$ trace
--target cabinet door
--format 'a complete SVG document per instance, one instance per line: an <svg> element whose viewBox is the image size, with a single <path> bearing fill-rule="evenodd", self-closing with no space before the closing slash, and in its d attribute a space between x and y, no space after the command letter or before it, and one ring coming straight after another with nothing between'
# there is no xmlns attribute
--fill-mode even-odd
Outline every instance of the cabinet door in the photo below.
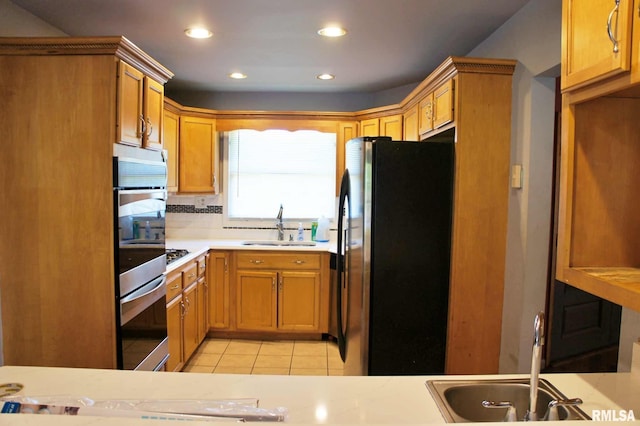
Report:
<svg viewBox="0 0 640 426"><path fill-rule="evenodd" d="M339 195L341 181L345 168L345 146L348 141L356 137L357 137L357 122L340 122L338 126L336 160L336 196Z"/></svg>
<svg viewBox="0 0 640 426"><path fill-rule="evenodd" d="M149 77L145 77L144 82L143 108L145 120L145 129L143 141L143 146L148 149L159 150L163 149L163 136L164 98L164 86Z"/></svg>
<svg viewBox="0 0 640 426"><path fill-rule="evenodd" d="M278 306L278 328L283 330L312 331L318 331L320 322L320 293L321 281L319 272L284 271L279 273Z"/></svg>
<svg viewBox="0 0 640 426"><path fill-rule="evenodd" d="M217 148L216 123L215 119L180 116L179 169L179 192L216 193L217 168Z"/></svg>
<svg viewBox="0 0 640 426"><path fill-rule="evenodd" d="M208 264L208 275L209 293L208 300L209 306L208 310L210 327L216 329L226 329L230 327L229 311L230 307L229 264L229 254L226 252L211 252Z"/></svg>
<svg viewBox="0 0 640 426"><path fill-rule="evenodd" d="M238 329L260 330L276 330L277 326L277 301L276 292L277 272L249 271L238 271L236 275L237 304L236 311L236 320Z"/></svg>
<svg viewBox="0 0 640 426"><path fill-rule="evenodd" d="M561 86L563 90L572 87L578 87L589 82L597 81L625 71L630 70L631 52L631 30L633 15L633 0L620 0L616 7L616 0L593 0L589 1L565 0L563 4L562 55L562 77Z"/></svg>
<svg viewBox="0 0 640 426"><path fill-rule="evenodd" d="M380 128L380 136L388 136L395 140L402 140L402 128L402 115L400 114L379 118Z"/></svg>
<svg viewBox="0 0 640 426"><path fill-rule="evenodd" d="M120 60L118 69L117 116L117 142L120 143L135 146L142 146L142 133L144 125L143 108L144 77L143 73L124 62Z"/></svg>
<svg viewBox="0 0 640 426"><path fill-rule="evenodd" d="M167 166L168 170L167 183L167 190L170 192L178 192L178 154L179 132L179 117L172 112L164 110L163 131L163 145L167 152Z"/></svg>
<svg viewBox="0 0 640 426"><path fill-rule="evenodd" d="M182 296L185 307L185 312L183 318L183 357L185 361L191 356L199 344L198 334L197 311L197 283L194 283L185 289Z"/></svg>
<svg viewBox="0 0 640 426"><path fill-rule="evenodd" d="M199 345L205 338L209 328L208 323L207 306L208 308L208 289L206 277L200 277L197 282L196 296L197 302L197 344Z"/></svg>
<svg viewBox="0 0 640 426"><path fill-rule="evenodd" d="M419 127L419 131L420 135L433 130L433 93L429 93L425 98L420 101L419 106L419 117L418 121Z"/></svg>
<svg viewBox="0 0 640 426"><path fill-rule="evenodd" d="M433 129L438 128L452 121L453 121L454 91L454 81L452 78L433 92Z"/></svg>
<svg viewBox="0 0 640 426"><path fill-rule="evenodd" d="M403 114L403 135L402 140L409 141L419 141L419 109L417 104L416 106L412 108Z"/></svg>
<svg viewBox="0 0 640 426"><path fill-rule="evenodd" d="M361 136L380 136L380 128L379 119L375 118L361 121L360 126L361 124Z"/></svg>
<svg viewBox="0 0 640 426"><path fill-rule="evenodd" d="M167 330L169 342L169 358L166 365L167 371L179 371L182 367L184 363L183 356L183 343L182 320L184 312L184 306L182 302L182 297L178 296L171 300L166 306L167 312Z"/></svg>

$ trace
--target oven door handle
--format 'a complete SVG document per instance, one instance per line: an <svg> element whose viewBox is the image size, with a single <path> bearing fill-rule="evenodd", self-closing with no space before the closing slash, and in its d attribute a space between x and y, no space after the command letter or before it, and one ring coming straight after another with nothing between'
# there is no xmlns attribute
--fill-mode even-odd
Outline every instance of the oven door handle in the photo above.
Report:
<svg viewBox="0 0 640 426"><path fill-rule="evenodd" d="M141 312L150 306L162 297L166 297L166 283L167 277L164 275L153 280L121 299L120 303L121 307L121 325L125 324Z"/></svg>

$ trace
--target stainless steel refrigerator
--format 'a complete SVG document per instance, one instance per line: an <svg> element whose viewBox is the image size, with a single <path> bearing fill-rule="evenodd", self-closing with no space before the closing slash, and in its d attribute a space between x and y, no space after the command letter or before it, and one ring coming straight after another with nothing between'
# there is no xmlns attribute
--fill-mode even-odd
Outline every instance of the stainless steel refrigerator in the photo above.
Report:
<svg viewBox="0 0 640 426"><path fill-rule="evenodd" d="M351 140L346 144L346 170L342 179L339 201L336 307L338 320L338 343L345 366L345 375L411 375L444 373L445 364L449 285L454 164L454 141L428 142L393 141L389 138L364 137Z"/></svg>

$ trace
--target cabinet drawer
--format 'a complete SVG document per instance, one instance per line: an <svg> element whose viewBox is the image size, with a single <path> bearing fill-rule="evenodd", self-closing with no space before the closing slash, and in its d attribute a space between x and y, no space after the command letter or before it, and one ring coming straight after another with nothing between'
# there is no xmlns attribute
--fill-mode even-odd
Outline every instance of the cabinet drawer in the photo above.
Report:
<svg viewBox="0 0 640 426"><path fill-rule="evenodd" d="M306 253L288 253L284 254L276 253L254 252L242 252L237 254L237 269L281 269L294 270L298 269L303 270L316 269L320 269L320 254Z"/></svg>
<svg viewBox="0 0 640 426"><path fill-rule="evenodd" d="M168 275L166 285L166 301L168 302L181 293L183 288L182 277L182 273L173 273Z"/></svg>
<svg viewBox="0 0 640 426"><path fill-rule="evenodd" d="M193 262L193 263L187 266L183 269L183 286L186 287L192 283L195 282L198 276L198 266L197 262Z"/></svg>
<svg viewBox="0 0 640 426"><path fill-rule="evenodd" d="M197 273L199 278L204 276L204 275L206 271L206 258L207 257L203 256L197 259Z"/></svg>

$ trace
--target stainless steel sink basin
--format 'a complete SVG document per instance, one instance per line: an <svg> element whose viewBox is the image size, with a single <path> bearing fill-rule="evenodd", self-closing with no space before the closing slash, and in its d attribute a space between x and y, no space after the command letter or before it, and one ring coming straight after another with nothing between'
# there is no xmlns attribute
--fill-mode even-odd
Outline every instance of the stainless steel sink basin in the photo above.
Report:
<svg viewBox="0 0 640 426"><path fill-rule="evenodd" d="M243 241L242 244L245 245L250 245L271 246L316 246L316 243L312 241L290 241L268 240L251 240L249 241Z"/></svg>
<svg viewBox="0 0 640 426"><path fill-rule="evenodd" d="M485 408L482 404L483 400L496 401L510 401L516 408L518 420L523 420L529 404L529 379L477 380L428 380L426 385L446 421L450 423L469 422L502 422L507 414L508 408ZM546 380L540 379L537 406L536 410L541 420L545 414L551 400L568 399ZM590 417L577 407L569 406L559 406L558 411L558 419L563 420L590 420Z"/></svg>

